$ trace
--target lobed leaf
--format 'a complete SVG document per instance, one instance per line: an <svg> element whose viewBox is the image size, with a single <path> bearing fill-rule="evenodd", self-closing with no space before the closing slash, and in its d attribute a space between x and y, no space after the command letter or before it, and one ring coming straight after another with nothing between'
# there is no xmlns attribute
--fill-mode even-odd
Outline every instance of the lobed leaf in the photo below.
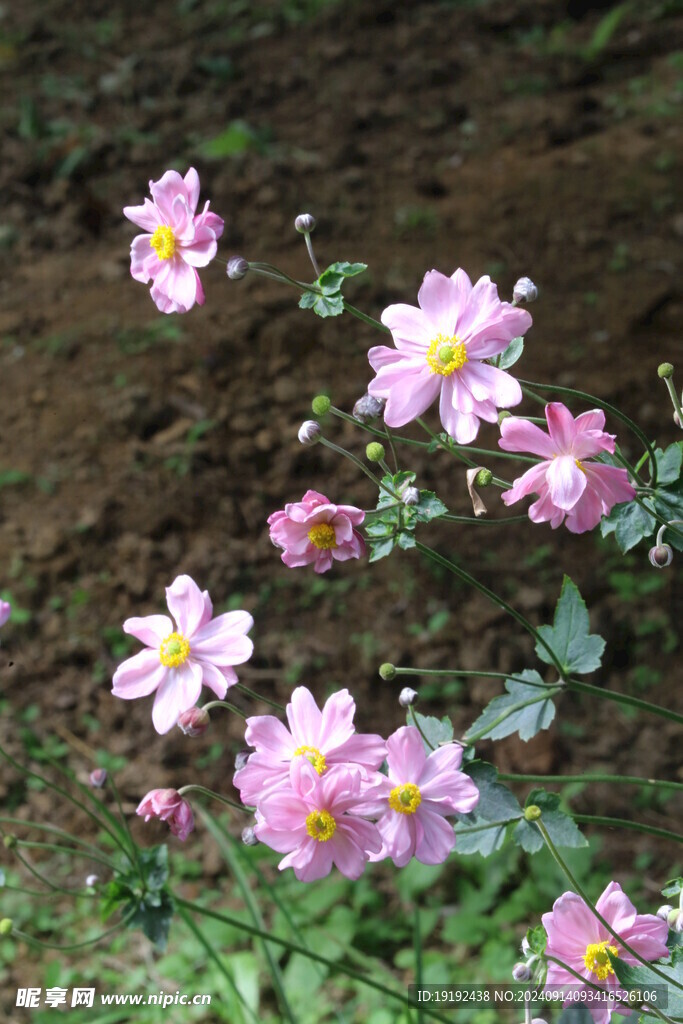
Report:
<svg viewBox="0 0 683 1024"><path fill-rule="evenodd" d="M556 606L553 625L540 626L537 630L556 655L566 673L586 674L600 667L606 641L598 635L590 635L589 630L589 619L587 609L578 589L569 577L565 575L560 596ZM535 650L540 660L547 664L553 664L551 657L544 646L537 642Z"/></svg>
<svg viewBox="0 0 683 1024"><path fill-rule="evenodd" d="M555 707L552 699L557 691L553 688L546 687L540 675L535 670L525 670L518 674L530 682L506 679L505 686L509 693L497 697L492 700L473 724L470 731L492 740L497 740L517 732L522 740L526 742L540 731L549 727L555 716Z"/></svg>

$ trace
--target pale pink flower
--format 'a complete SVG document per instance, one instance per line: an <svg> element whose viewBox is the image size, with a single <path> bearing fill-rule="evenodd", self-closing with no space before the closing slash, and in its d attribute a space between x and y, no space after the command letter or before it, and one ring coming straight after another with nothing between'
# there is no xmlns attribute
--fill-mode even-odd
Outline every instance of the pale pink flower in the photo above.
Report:
<svg viewBox="0 0 683 1024"><path fill-rule="evenodd" d="M319 776L324 776L332 766L342 764L371 772L379 768L386 754L386 742L377 734L356 734L353 722L356 706L347 689L336 692L328 698L321 712L309 690L302 686L294 689L286 711L290 732L274 715L258 716L247 718L245 738L247 744L256 750L248 759L246 766L235 773L234 784L239 790L243 804L254 805L273 790L288 786L290 781L290 766L292 762L304 759L312 765Z"/></svg>
<svg viewBox="0 0 683 1024"><path fill-rule="evenodd" d="M542 921L548 937L546 954L561 961L591 983L612 992L621 987L607 955L608 950L626 964L637 965L638 961L607 931L581 897L572 892L566 892L554 902L552 913L543 914ZM596 903L596 909L608 923L640 956L649 961L668 957L669 953L666 943L668 932L667 922L653 915L640 915L617 882L611 881ZM555 990L580 984L570 972L549 961L546 986ZM607 1024L613 1012L628 1014L628 1009L587 1000L586 1005L597 1024ZM576 1005L573 999L564 1004Z"/></svg>
<svg viewBox="0 0 683 1024"><path fill-rule="evenodd" d="M167 822L171 832L184 842L194 827L194 816L189 804L175 789L156 789L147 793L136 810L136 814L144 817L146 822L153 816Z"/></svg>
<svg viewBox="0 0 683 1024"><path fill-rule="evenodd" d="M290 503L269 517L270 537L273 544L283 549L282 560L288 567L299 567L313 562L315 573L323 573L332 567L333 560L343 561L365 556L365 544L361 534L355 528L363 523L365 516L363 511L352 506L332 504L324 495L313 490L308 490L300 502Z"/></svg>
<svg viewBox="0 0 683 1024"><path fill-rule="evenodd" d="M478 433L480 420L497 422L497 408L507 408L520 403L522 395L518 382L508 374L484 361L503 352L513 338L524 334L533 323L529 313L499 299L496 285L485 275L473 286L466 272L458 268L450 278L434 269L426 274L418 295L419 308L404 304L391 305L382 312L381 321L392 333L395 349L379 346L369 349L368 358L377 375L368 388L369 395L387 400L383 418L389 427L400 427L421 415L440 396L440 418L445 431L460 444L471 443Z"/></svg>
<svg viewBox="0 0 683 1024"><path fill-rule="evenodd" d="M9 619L11 614L11 607L10 603L2 600L0 600L0 627L4 625Z"/></svg>
<svg viewBox="0 0 683 1024"><path fill-rule="evenodd" d="M367 789L367 782L358 771L337 764L320 777L312 764L301 758L296 758L290 765L290 786L272 792L260 802L255 833L259 840L279 852L288 854L279 864L280 871L291 866L300 882L315 881L329 874L334 863L347 878L356 879L362 874L370 854L380 852L381 839L375 825L358 816L354 811Z"/></svg>
<svg viewBox="0 0 683 1024"><path fill-rule="evenodd" d="M614 453L615 435L604 433L605 417L603 410L593 410L575 418L561 402L547 404L545 411L549 434L534 424L518 417L506 417L501 424L500 447L509 452L530 452L544 459L515 480L511 489L502 493L501 498L507 506L534 492L539 498L529 507L529 518L534 522L549 522L554 530L564 521L570 532L581 533L593 529L615 504L632 500L636 494L625 469L599 462L585 461L603 451Z"/></svg>
<svg viewBox="0 0 683 1024"><path fill-rule="evenodd" d="M425 864L437 864L444 861L455 846L456 838L453 825L445 820L448 815L471 812L479 800L479 793L473 781L459 769L462 762L462 748L457 744L448 744L433 751L427 756L422 738L416 726L403 726L387 739L388 778L381 776L381 784L373 791L372 799L360 809L372 816L381 815L377 825L383 841L381 853L372 860L390 857L397 867L404 867L413 857Z"/></svg>
<svg viewBox="0 0 683 1024"><path fill-rule="evenodd" d="M147 233L136 236L131 247L131 276L144 284L152 280L151 295L159 310L165 313L188 311L195 303L204 304L204 293L196 268L206 266L216 255L218 238L222 235L224 222L219 216L209 211L208 200L201 214L196 214L200 185L197 170L190 168L184 178L174 170L166 171L159 181L148 183L153 202L146 198L142 206L128 206L123 209L124 215Z"/></svg>
<svg viewBox="0 0 683 1024"><path fill-rule="evenodd" d="M254 644L246 635L253 625L252 616L245 611L231 611L212 619L213 607L207 591L201 592L195 582L187 575L180 575L166 591L167 604L175 623L166 614L126 619L122 629L147 645L146 649L121 664L113 676L113 694L124 699L134 699L156 692L153 710L153 723L158 733L166 733L176 724L181 714L196 704L203 684L209 687L220 700L224 698L228 688L238 681L233 666L245 663L251 656Z"/></svg>

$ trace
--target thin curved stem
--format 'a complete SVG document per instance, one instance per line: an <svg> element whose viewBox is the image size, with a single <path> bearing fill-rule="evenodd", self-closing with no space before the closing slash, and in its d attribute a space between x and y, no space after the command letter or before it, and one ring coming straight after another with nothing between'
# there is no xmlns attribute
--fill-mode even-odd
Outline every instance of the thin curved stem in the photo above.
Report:
<svg viewBox="0 0 683 1024"><path fill-rule="evenodd" d="M577 783L602 783L648 787L675 790L683 790L683 784L666 780L659 780L633 776L615 775L600 773L588 773L577 775L539 775L533 774L499 773L497 778L504 781L519 782L554 783L562 784Z"/></svg>
<svg viewBox="0 0 683 1024"><path fill-rule="evenodd" d="M480 449L473 449L469 446L460 446L456 444L444 443L431 429L425 421L418 417L416 421L434 441L436 441L441 448L471 468L476 468L477 463L464 455L462 449L488 455L497 454L488 450ZM495 485L501 488L512 488L512 483L494 475L491 482Z"/></svg>
<svg viewBox="0 0 683 1024"><path fill-rule="evenodd" d="M683 845L683 836L667 830L628 819L613 818L604 816L573 814L574 820L580 823L600 825L637 831L678 843Z"/></svg>
<svg viewBox="0 0 683 1024"><path fill-rule="evenodd" d="M321 436L319 439L319 443L348 459L368 477L378 488L383 490L396 500L400 502L400 495L396 494L393 490L382 483L368 468L359 458L325 438Z"/></svg>
<svg viewBox="0 0 683 1024"><path fill-rule="evenodd" d="M83 948L97 943L125 927L137 911L133 911L115 925L92 939L73 944L64 945L40 940L18 929L13 929L12 935L19 937L26 942L34 946L62 951L71 951Z"/></svg>
<svg viewBox="0 0 683 1024"><path fill-rule="evenodd" d="M235 688L246 695L256 699L277 710L284 713L285 709L281 704L260 694L241 683L237 683ZM204 706L208 708L208 705Z"/></svg>
<svg viewBox="0 0 683 1024"><path fill-rule="evenodd" d="M353 306L344 300L344 310L350 313L363 322L386 333L391 333L389 329L379 321Z"/></svg>
<svg viewBox="0 0 683 1024"><path fill-rule="evenodd" d="M528 522L528 515L524 514L515 516L505 517L494 519L480 518L456 515L448 513L445 513L438 517L440 521L444 521L460 523L471 523L486 526L497 526L511 523Z"/></svg>
<svg viewBox="0 0 683 1024"><path fill-rule="evenodd" d="M44 843L36 841L32 841L16 839L15 853L18 846L27 849L36 849L63 854L68 854L100 864L106 867L113 872L117 871L117 867L107 860L97 855L90 854L78 849L73 849L55 844Z"/></svg>
<svg viewBox="0 0 683 1024"><path fill-rule="evenodd" d="M414 710L411 705L408 709L408 714L412 723L417 729L423 741L431 751L437 750L425 734L418 721Z"/></svg>
<svg viewBox="0 0 683 1024"><path fill-rule="evenodd" d="M683 725L683 715L671 710L629 695L599 687L569 677L566 681L567 689L585 693L628 706L632 706Z"/></svg>
<svg viewBox="0 0 683 1024"><path fill-rule="evenodd" d="M212 799L217 800L225 805L243 812L248 812L248 808L244 805L235 802L208 788L198 784L189 784L178 789L178 793L182 798L189 792L197 792L209 797Z"/></svg>

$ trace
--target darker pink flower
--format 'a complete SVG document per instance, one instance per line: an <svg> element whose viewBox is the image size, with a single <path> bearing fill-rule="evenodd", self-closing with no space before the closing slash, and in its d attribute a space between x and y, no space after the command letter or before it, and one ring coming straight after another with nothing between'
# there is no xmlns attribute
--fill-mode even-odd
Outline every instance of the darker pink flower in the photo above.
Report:
<svg viewBox="0 0 683 1024"><path fill-rule="evenodd" d="M11 606L9 602L4 601L0 600L0 626L4 625L9 619L11 614Z"/></svg>
<svg viewBox="0 0 683 1024"><path fill-rule="evenodd" d="M381 816L377 824L383 843L380 855L371 857L375 861L389 856L397 867L403 867L414 857L424 864L437 864L444 861L455 846L456 838L453 825L446 820L448 815L471 812L479 800L479 792L471 779L459 770L462 760L462 748L457 744L448 744L427 755L418 729L413 726L403 726L387 739L388 778L381 776L381 782L372 794L372 798L362 809L364 813Z"/></svg>
<svg viewBox="0 0 683 1024"><path fill-rule="evenodd" d="M378 769L386 754L386 745L380 736L372 734L356 734L353 722L356 706L348 691L344 689L329 696L321 712L309 690L303 686L295 688L286 710L290 731L274 716L257 716L247 719L245 738L247 744L255 748L244 767L235 773L234 784L240 791L242 802L248 805L258 805L262 798L273 790L288 786L290 781L290 766L294 761L305 760L311 764L319 776L325 776L332 766L342 764L348 767L358 767L366 772Z"/></svg>
<svg viewBox="0 0 683 1024"><path fill-rule="evenodd" d="M534 522L549 522L554 530L564 521L571 532L580 533L593 529L615 504L633 499L636 494L625 469L602 463L585 461L603 451L614 452L615 435L604 433L605 417L601 410L593 410L574 417L562 403L557 402L546 405L547 434L537 426L521 418L509 417L502 421L500 447L509 452L530 452L544 459L515 480L511 489L502 493L502 499L507 506L534 492L539 498L529 507L529 517Z"/></svg>
<svg viewBox="0 0 683 1024"><path fill-rule="evenodd" d="M194 817L189 803L174 789L156 789L149 792L143 799L136 810L136 814L144 817L146 822L152 817L157 817L167 822L172 833L184 842L194 827Z"/></svg>
<svg viewBox="0 0 683 1024"><path fill-rule="evenodd" d="M588 981L610 992L621 988L606 951L625 963L634 966L639 963L606 929L583 900L573 892L566 892L555 901L552 912L542 916L542 922L548 936L546 954L561 961ZM640 956L649 961L668 957L669 953L666 943L668 932L667 922L653 915L639 915L617 882L610 882L598 900L595 908L608 923ZM566 986L576 987L579 983L571 973L554 963L549 962L545 987L562 990ZM597 1024L607 1024L613 1012L628 1014L628 1010L618 1005L587 1001L586 1005ZM576 999L566 1001L565 1005L575 1005Z"/></svg>
<svg viewBox="0 0 683 1024"><path fill-rule="evenodd" d="M323 573L332 567L333 560L343 561L364 556L366 548L363 538L355 528L363 523L365 516L363 511L352 506L333 504L321 493L309 489L300 502L286 504L285 509L273 513L268 519L271 540L273 544L283 549L282 561L289 567L299 567L313 562L315 573Z"/></svg>
<svg viewBox="0 0 683 1024"><path fill-rule="evenodd" d="M439 396L441 421L445 430L460 444L471 443L478 433L480 420L497 422L497 408L507 408L518 404L522 397L520 386L512 376L484 361L503 352L513 338L524 334L532 324L530 313L499 300L496 285L485 275L473 286L467 274L459 268L450 278L434 269L426 274L418 295L419 308L403 304L388 306L382 314L381 321L392 333L395 349L380 345L369 350L368 357L377 375L368 388L370 395L387 400L383 418L389 427L398 427L419 417Z"/></svg>
<svg viewBox="0 0 683 1024"><path fill-rule="evenodd" d="M378 853L381 847L381 839L375 825L358 816L356 808L366 790L366 782L359 771L336 764L321 777L307 760L298 757L290 765L290 786L274 791L262 800L257 811L257 824L254 830L259 840L279 852L287 854L279 864L280 871L292 866L298 879L305 882L317 880L329 874L334 863L347 878L357 879L362 873L371 853Z"/></svg>
<svg viewBox="0 0 683 1024"><path fill-rule="evenodd" d="M219 216L209 211L208 200L201 214L196 214L200 186L198 174L194 168L190 168L184 178L176 171L168 170L158 182L150 181L149 187L153 202L146 198L142 206L123 208L124 215L147 233L136 236L131 247L131 276L144 284L152 280L151 296L161 312L187 312L195 303L204 304L204 293L196 268L206 266L216 255L218 238L222 235L224 223Z"/></svg>
<svg viewBox="0 0 683 1024"><path fill-rule="evenodd" d="M245 611L233 611L212 618L213 610L208 591L201 592L195 582L187 575L180 575L166 591L167 605L176 623L163 614L125 620L122 629L147 645L146 649L121 664L113 676L113 694L124 699L134 699L156 692L152 715L155 728L161 734L168 732L177 722L182 713L196 704L203 684L209 687L220 700L224 698L228 687L237 682L237 675L233 666L241 664L251 658L253 643L246 635L253 626L252 616Z"/></svg>

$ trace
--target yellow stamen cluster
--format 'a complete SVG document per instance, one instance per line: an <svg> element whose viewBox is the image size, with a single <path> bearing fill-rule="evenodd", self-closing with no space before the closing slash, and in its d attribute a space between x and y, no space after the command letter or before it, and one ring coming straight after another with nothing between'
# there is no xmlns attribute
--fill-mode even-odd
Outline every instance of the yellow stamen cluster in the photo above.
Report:
<svg viewBox="0 0 683 1024"><path fill-rule="evenodd" d="M392 809L402 814L414 814L423 800L418 786L412 783L405 783L394 788L391 792L389 798L389 804Z"/></svg>
<svg viewBox="0 0 683 1024"><path fill-rule="evenodd" d="M318 775L322 775L326 769L326 758L318 749L313 747L304 745L297 748L294 752L294 757L304 755L314 768Z"/></svg>
<svg viewBox="0 0 683 1024"><path fill-rule="evenodd" d="M330 840L333 836L337 828L335 820L331 814L325 810L315 810L308 815L306 819L306 830L308 835L312 838L320 842L325 842Z"/></svg>
<svg viewBox="0 0 683 1024"><path fill-rule="evenodd" d="M615 973L610 962L607 950L614 956L618 957L618 948L610 944L608 939L599 943L587 945L585 954L583 959L586 967L591 972L601 981L606 980L608 976Z"/></svg>
<svg viewBox="0 0 683 1024"><path fill-rule="evenodd" d="M166 667L175 668L183 664L187 659L190 653L190 646L189 642L181 633L173 632L161 642L159 653L161 663Z"/></svg>
<svg viewBox="0 0 683 1024"><path fill-rule="evenodd" d="M319 549L332 549L337 547L336 537L334 528L329 523L320 523L312 527L308 532L308 537L312 544Z"/></svg>
<svg viewBox="0 0 683 1024"><path fill-rule="evenodd" d="M156 251L157 255L160 260L168 260L173 256L176 250L176 240L173 232L171 228L167 226L158 226L155 230L150 240L150 246Z"/></svg>
<svg viewBox="0 0 683 1024"><path fill-rule="evenodd" d="M585 474L585 470L580 460L576 459L575 460L575 464L579 470Z"/></svg>
<svg viewBox="0 0 683 1024"><path fill-rule="evenodd" d="M445 376L449 376L456 370L460 369L468 360L465 343L461 341L455 336L448 338L439 333L431 342L426 355L426 359L432 372Z"/></svg>

